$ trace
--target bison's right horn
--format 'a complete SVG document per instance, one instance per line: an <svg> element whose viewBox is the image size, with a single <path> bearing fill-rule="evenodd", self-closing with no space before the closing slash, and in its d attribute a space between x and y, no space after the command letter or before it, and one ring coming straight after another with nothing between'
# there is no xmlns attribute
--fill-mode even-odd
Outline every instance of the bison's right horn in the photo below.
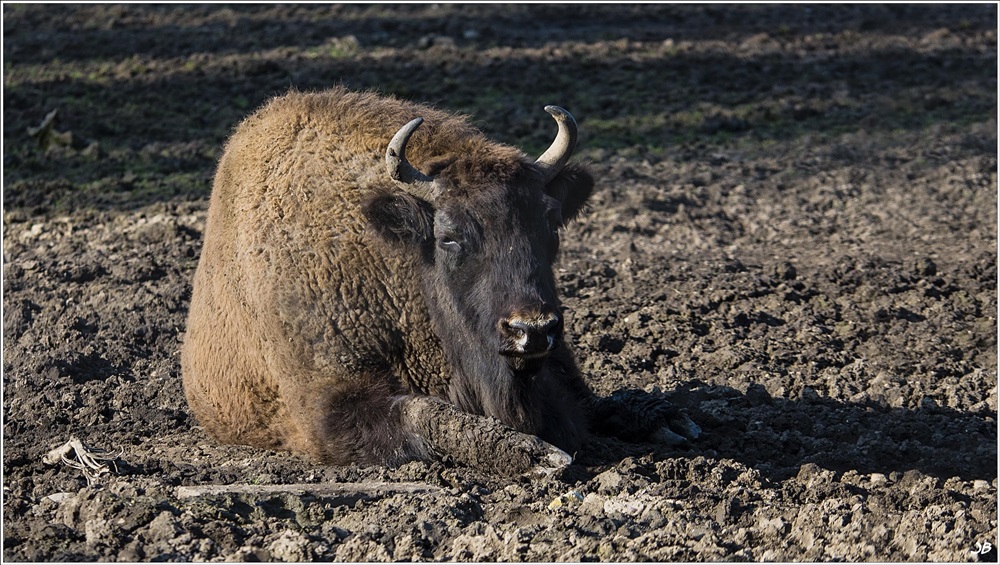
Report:
<svg viewBox="0 0 1000 565"><path fill-rule="evenodd" d="M558 122L558 133L552 144L535 162L543 171L546 184L556 177L566 164L574 151L577 140L577 125L572 115L563 108L549 104L544 108Z"/></svg>
<svg viewBox="0 0 1000 565"><path fill-rule="evenodd" d="M432 178L424 174L411 165L406 158L406 146L413 133L423 123L423 118L417 117L398 130L391 140L386 150L385 162L388 174L394 180L403 185L405 189L418 195L426 198L430 191L422 190L421 186L433 182Z"/></svg>

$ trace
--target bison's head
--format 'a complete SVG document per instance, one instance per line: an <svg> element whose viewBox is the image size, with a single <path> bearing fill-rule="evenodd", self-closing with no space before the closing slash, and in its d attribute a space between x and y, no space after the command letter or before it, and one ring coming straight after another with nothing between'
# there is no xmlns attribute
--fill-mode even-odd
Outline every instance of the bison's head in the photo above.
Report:
<svg viewBox="0 0 1000 565"><path fill-rule="evenodd" d="M386 240L418 250L422 265L424 291L438 334L451 359L465 372L483 372L481 365L487 358L520 372L540 368L561 340L563 321L555 286L553 263L559 249L559 230L580 212L591 192L594 180L583 168L567 164L576 143L576 123L568 112L552 105L545 108L558 121L559 132L551 147L534 162L513 149L488 143L489 150L451 153L430 164L430 175L416 170L406 159L406 143L422 121L419 117L401 128L387 147L386 158L388 173L403 190L382 194L368 202L365 211L370 223Z"/></svg>

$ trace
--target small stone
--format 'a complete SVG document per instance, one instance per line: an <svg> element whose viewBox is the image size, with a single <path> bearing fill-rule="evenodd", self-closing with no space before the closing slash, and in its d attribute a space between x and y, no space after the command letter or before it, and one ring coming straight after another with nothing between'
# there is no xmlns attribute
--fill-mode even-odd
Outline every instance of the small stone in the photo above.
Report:
<svg viewBox="0 0 1000 565"><path fill-rule="evenodd" d="M608 515L638 516L645 508L645 503L637 497L628 495L611 498L604 503L604 512Z"/></svg>
<svg viewBox="0 0 1000 565"><path fill-rule="evenodd" d="M46 496L47 499L58 504L71 497L75 495L73 493L65 492L59 492Z"/></svg>
<svg viewBox="0 0 1000 565"><path fill-rule="evenodd" d="M584 496L576 490L572 490L559 496L552 500L548 506L549 509L552 509L565 506L578 505L584 500Z"/></svg>
<svg viewBox="0 0 1000 565"><path fill-rule="evenodd" d="M608 498L594 493L588 493L584 498L580 505L580 513L595 515L603 512L604 504Z"/></svg>

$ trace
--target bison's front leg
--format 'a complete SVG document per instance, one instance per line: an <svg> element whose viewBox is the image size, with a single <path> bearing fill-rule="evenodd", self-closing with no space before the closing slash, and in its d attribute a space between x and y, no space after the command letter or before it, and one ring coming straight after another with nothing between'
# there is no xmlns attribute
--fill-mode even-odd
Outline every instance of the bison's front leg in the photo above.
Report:
<svg viewBox="0 0 1000 565"><path fill-rule="evenodd" d="M648 440L669 445L682 445L701 436L701 428L691 420L685 412L671 403L661 395L646 392L639 390L630 389L617 391L608 397L592 398L588 403L592 431L600 435L613 436L629 441Z"/></svg>
<svg viewBox="0 0 1000 565"><path fill-rule="evenodd" d="M463 411L454 405L436 398L423 396L408 396L403 399L400 408L401 417L404 429L423 440L437 454L490 473L513 475L535 470L543 472L563 467L572 462L572 457L564 451L534 436L519 432L490 417L476 415Z"/></svg>

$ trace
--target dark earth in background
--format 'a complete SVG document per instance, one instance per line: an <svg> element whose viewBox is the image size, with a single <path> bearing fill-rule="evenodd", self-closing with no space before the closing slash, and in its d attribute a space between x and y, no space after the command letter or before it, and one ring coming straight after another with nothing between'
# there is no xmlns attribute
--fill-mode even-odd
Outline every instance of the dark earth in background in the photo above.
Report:
<svg viewBox="0 0 1000 565"><path fill-rule="evenodd" d="M995 5L608 5L198 6L3 5L3 128L3 560L805 560L972 561L997 559L997 10ZM375 90L468 113L493 138L539 153L555 134L544 104L562 104L582 127L577 159L590 161L599 180L590 214L567 230L558 274L571 342L592 386L603 395L625 387L664 391L706 430L703 438L685 449L596 439L558 476L498 479L444 462L415 462L398 468L317 466L295 456L213 444L198 426L183 400L178 356L216 158L234 124L268 98L292 88L311 91L337 84ZM442 488L438 493L339 496L298 492L178 497L177 487L207 484L267 485L323 482L418 482ZM119 454L115 467L90 487L79 469L42 462L47 452L72 438Z"/></svg>

